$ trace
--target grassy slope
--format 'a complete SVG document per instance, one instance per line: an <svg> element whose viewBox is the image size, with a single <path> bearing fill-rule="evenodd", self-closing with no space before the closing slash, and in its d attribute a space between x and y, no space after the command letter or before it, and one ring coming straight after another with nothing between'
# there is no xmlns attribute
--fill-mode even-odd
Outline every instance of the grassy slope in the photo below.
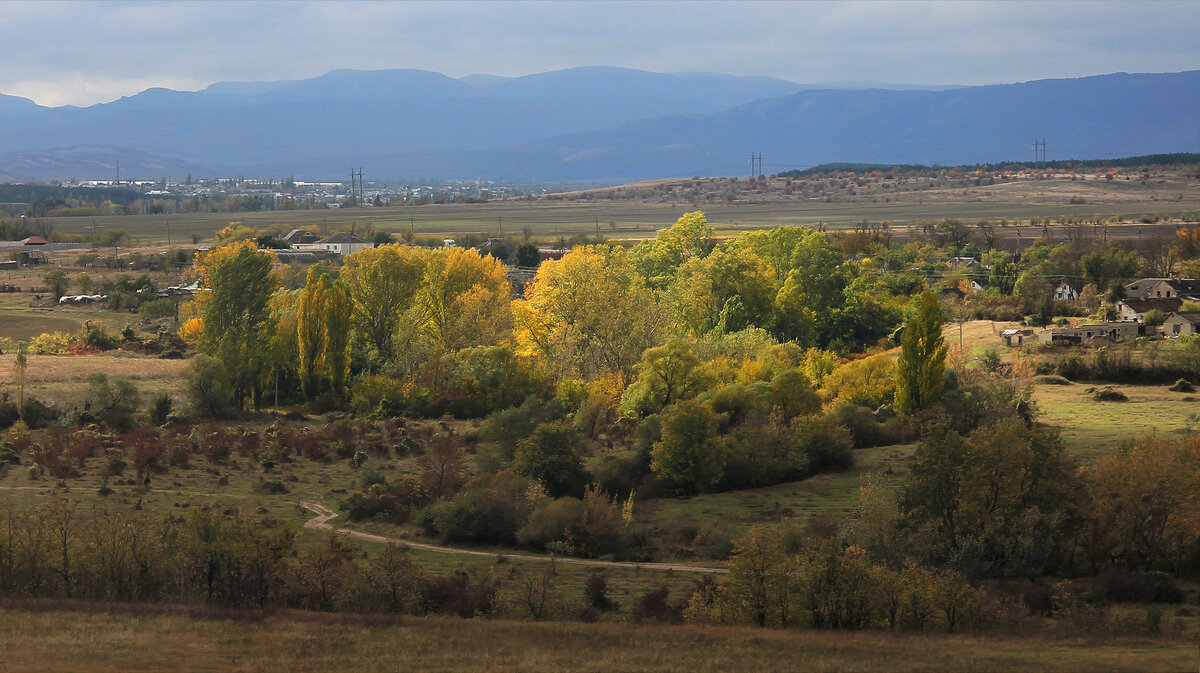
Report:
<svg viewBox="0 0 1200 673"><path fill-rule="evenodd" d="M131 671L138 670L241 671L516 671L868 671L872 670L919 671L1164 671L1193 670L1198 656L1194 645L1133 640L1089 642L967 636L760 630L750 628L523 622L437 618L370 618L284 612L264 619L190 616L184 611L135 607L93 611L66 605L57 610L41 611L36 603L0 608L0 632L6 636L0 662L7 671Z"/></svg>
<svg viewBox="0 0 1200 673"><path fill-rule="evenodd" d="M1035 385L1035 397L1045 422L1061 428L1064 440L1072 451L1086 460L1091 460L1118 447L1124 442L1155 432L1162 434L1183 433L1193 424L1189 417L1200 413L1197 395L1171 392L1164 386L1112 385L1113 389L1123 392L1129 398L1127 402L1097 402L1085 390L1095 384L1075 384L1067 385Z"/></svg>

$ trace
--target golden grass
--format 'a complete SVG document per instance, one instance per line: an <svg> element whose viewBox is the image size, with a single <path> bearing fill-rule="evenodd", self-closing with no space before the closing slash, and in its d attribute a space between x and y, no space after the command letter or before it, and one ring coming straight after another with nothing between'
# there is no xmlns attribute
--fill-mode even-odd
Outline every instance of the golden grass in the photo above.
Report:
<svg viewBox="0 0 1200 673"><path fill-rule="evenodd" d="M61 356L28 355L27 393L53 406L71 405L79 401L86 393L88 376L94 373L106 373L110 378L120 376L132 380L145 400L151 395L163 392L171 394L177 403L182 401L190 365L189 361L164 359L120 351L112 351L98 354ZM15 354L0 355L0 385L11 391Z"/></svg>
<svg viewBox="0 0 1200 673"><path fill-rule="evenodd" d="M288 612L264 616L136 606L101 608L68 603L0 603L0 667L6 671L489 671L1192 671L1197 663L1197 646L1145 640L1065 641L1017 637L763 630L755 628L528 622L442 618L364 617Z"/></svg>

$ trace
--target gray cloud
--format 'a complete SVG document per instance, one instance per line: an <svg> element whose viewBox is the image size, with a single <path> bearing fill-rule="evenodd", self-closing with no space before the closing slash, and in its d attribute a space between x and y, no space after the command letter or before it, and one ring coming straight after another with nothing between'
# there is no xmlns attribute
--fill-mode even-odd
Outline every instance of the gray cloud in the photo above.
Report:
<svg viewBox="0 0 1200 673"><path fill-rule="evenodd" d="M26 96L45 104L89 104L135 93L147 87L198 88L219 80L263 80L314 76L335 68L421 68L456 76L476 73L518 75L583 65L616 65L664 72L705 71L774 76L799 82L865 80L885 82L978 84L1106 73L1178 71L1200 67L1200 4L1189 2L598 2L359 2L337 3L299 2L38 2L0 2L0 23L7 27L0 48L0 92Z"/></svg>

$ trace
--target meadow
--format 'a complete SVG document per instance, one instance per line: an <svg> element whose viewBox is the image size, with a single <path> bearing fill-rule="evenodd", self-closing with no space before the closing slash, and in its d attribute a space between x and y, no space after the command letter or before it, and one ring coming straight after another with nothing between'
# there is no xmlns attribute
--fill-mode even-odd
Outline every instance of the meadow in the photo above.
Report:
<svg viewBox="0 0 1200 673"><path fill-rule="evenodd" d="M732 627L676 626L349 616L284 611L268 615L144 606L90 606L69 603L7 601L0 604L0 631L6 635L0 663L5 671L76 671L81 672L163 670L218 671L795 671L1063 671L1194 671L1198 649L1194 643L1152 642L1133 638L1066 640L1016 636L993 637L866 632L836 633Z"/></svg>

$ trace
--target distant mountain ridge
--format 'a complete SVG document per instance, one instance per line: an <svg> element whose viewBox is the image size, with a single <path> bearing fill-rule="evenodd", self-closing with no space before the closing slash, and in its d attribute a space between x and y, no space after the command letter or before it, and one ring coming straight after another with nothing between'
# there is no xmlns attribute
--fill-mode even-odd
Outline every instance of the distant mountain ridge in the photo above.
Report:
<svg viewBox="0 0 1200 673"><path fill-rule="evenodd" d="M778 79L701 73L663 73L590 66L519 77L470 76L457 79L423 70L334 71L315 78L269 82L222 82L195 93L154 88L113 102L85 107L45 108L25 99L0 95L0 173L39 179L109 177L88 174L122 158L122 175L139 160L149 169L187 170L198 176L235 174L335 179L358 165L376 179L485 178L500 180L617 180L700 174L735 175L746 172L750 152L762 152L774 169L837 161L879 163L977 163L1026 157L1034 138L1047 137L1050 158L1091 158L1200 150L1200 73L1124 74L971 87L815 88Z"/></svg>

